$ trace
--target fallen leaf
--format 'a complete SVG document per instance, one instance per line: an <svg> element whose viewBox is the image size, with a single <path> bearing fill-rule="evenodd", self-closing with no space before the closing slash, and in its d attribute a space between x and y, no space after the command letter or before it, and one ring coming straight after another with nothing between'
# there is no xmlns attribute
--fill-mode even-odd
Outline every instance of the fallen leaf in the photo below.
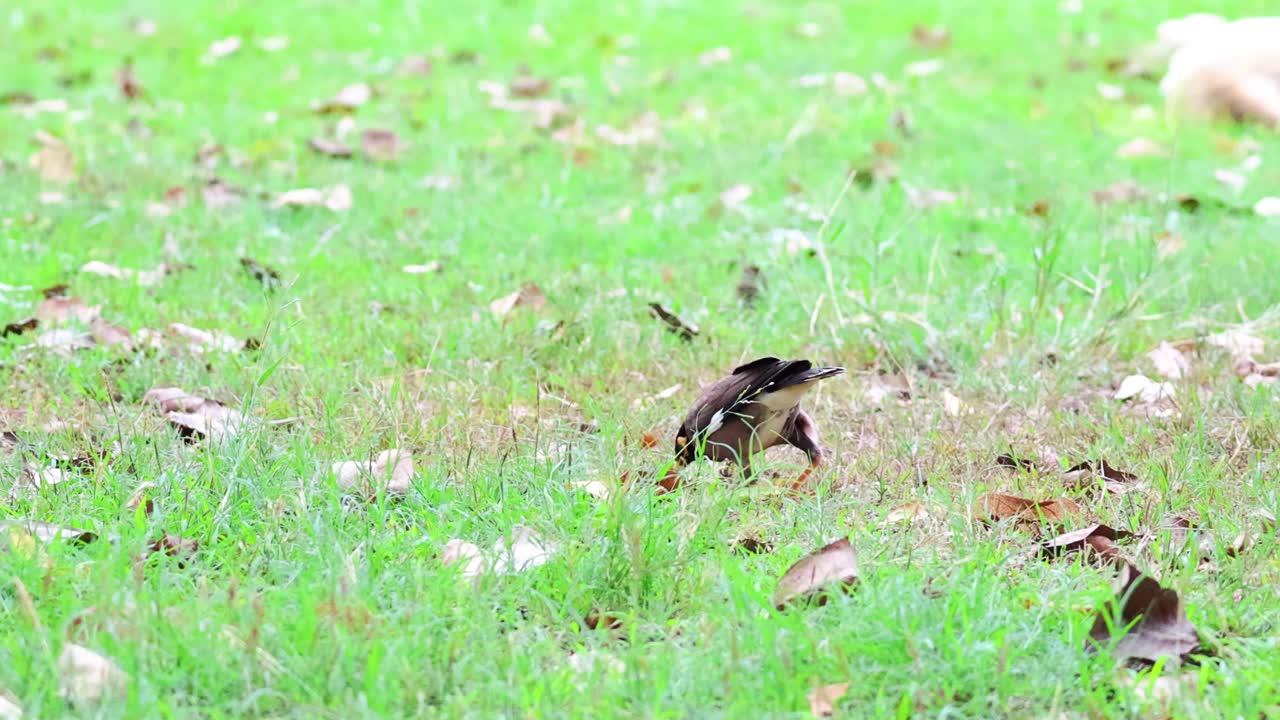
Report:
<svg viewBox="0 0 1280 720"><path fill-rule="evenodd" d="M244 197L243 191L217 178L212 178L206 183L201 192L203 202L207 210L216 210L234 207L241 203Z"/></svg>
<svg viewBox="0 0 1280 720"><path fill-rule="evenodd" d="M847 538L841 538L804 557L789 568L779 581L771 600L778 610L783 610L795 601L804 602L816 599L818 606L827 602L826 591L837 588L846 589L858 581L858 567L856 554Z"/></svg>
<svg viewBox="0 0 1280 720"><path fill-rule="evenodd" d="M278 35L273 36L268 36L261 38L258 42L258 46L265 52L271 53L280 52L288 48L290 40L288 36Z"/></svg>
<svg viewBox="0 0 1280 720"><path fill-rule="evenodd" d="M1170 154L1166 148L1150 139L1140 137L1123 144L1117 151L1117 155L1122 158L1153 157L1166 157Z"/></svg>
<svg viewBox="0 0 1280 720"><path fill-rule="evenodd" d="M1219 169L1214 171L1214 177L1217 182L1225 186L1238 193L1243 190L1247 182L1247 178L1240 173L1228 170Z"/></svg>
<svg viewBox="0 0 1280 720"><path fill-rule="evenodd" d="M121 345L127 350L133 350L132 334L127 329L104 320L100 317L94 319L90 325L90 334L93 340L97 345L107 347Z"/></svg>
<svg viewBox="0 0 1280 720"><path fill-rule="evenodd" d="M658 114L651 111L645 113L636 119L625 129L617 129L607 125L596 126L596 135L605 141L615 146L630 147L645 145L660 145L663 140L660 128L660 122Z"/></svg>
<svg viewBox="0 0 1280 720"><path fill-rule="evenodd" d="M485 560L479 547L472 543L455 538L448 541L441 550L441 564L446 565L465 563L462 567L462 576L464 580L472 581L484 574Z"/></svg>
<svg viewBox="0 0 1280 720"><path fill-rule="evenodd" d="M959 199L959 195L951 191L935 189L925 189L908 186L904 184L904 188L909 202L916 207L922 209L929 209L940 205L955 204Z"/></svg>
<svg viewBox="0 0 1280 720"><path fill-rule="evenodd" d="M1167 342L1161 342L1159 346L1151 351L1147 355L1159 376L1170 379L1181 379L1190 371L1189 362L1184 354L1179 349Z"/></svg>
<svg viewBox="0 0 1280 720"><path fill-rule="evenodd" d="M1125 180L1100 189L1091 191L1091 195L1094 203L1100 206L1104 206L1113 204L1143 202L1150 197L1138 184L1130 180Z"/></svg>
<svg viewBox="0 0 1280 720"><path fill-rule="evenodd" d="M411 453L405 450L391 449L380 452L374 460L358 461L346 461L333 464L332 472L339 487L347 491L356 491L370 498L375 497L381 488L391 495L406 495L410 488L415 471Z"/></svg>
<svg viewBox="0 0 1280 720"><path fill-rule="evenodd" d="M19 335L37 328L39 323L38 318L32 317L6 324L0 334L0 338L6 337L10 335Z"/></svg>
<svg viewBox="0 0 1280 720"><path fill-rule="evenodd" d="M706 66L710 66L729 62L732 57L732 51L727 47L721 46L703 52L698 57L699 64Z"/></svg>
<svg viewBox="0 0 1280 720"><path fill-rule="evenodd" d="M216 331L210 332L180 323L170 323L168 328L170 332L188 341L187 349L192 352L198 354L208 351L231 352L238 352L246 348L247 343L227 334ZM140 336L143 331L139 331Z"/></svg>
<svg viewBox="0 0 1280 720"><path fill-rule="evenodd" d="M1098 524L1062 534L1041 543L1041 555L1048 557L1053 557L1090 548L1104 558L1110 559L1119 555L1113 544L1120 539L1132 537L1132 533L1122 530L1116 530L1106 525Z"/></svg>
<svg viewBox="0 0 1280 720"><path fill-rule="evenodd" d="M247 257L240 257L240 264L248 274L268 291L273 291L281 285L281 278L278 271L251 258Z"/></svg>
<svg viewBox="0 0 1280 720"><path fill-rule="evenodd" d="M134 71L133 61L128 58L117 72L116 77L117 87L126 100L131 101L140 98L145 94L143 88L137 80Z"/></svg>
<svg viewBox="0 0 1280 720"><path fill-rule="evenodd" d="M438 261L434 260L424 264L407 265L402 268L402 272L409 274L435 274L442 271L442 264Z"/></svg>
<svg viewBox="0 0 1280 720"><path fill-rule="evenodd" d="M148 481L141 484L138 487L126 503L125 508L131 512L136 511L141 508L144 514L149 515L154 511L154 504L149 495L149 491L156 489L156 483Z"/></svg>
<svg viewBox="0 0 1280 720"><path fill-rule="evenodd" d="M494 565L494 572L499 575L522 571L543 565L550 559L551 547L530 527L516 526L513 530L509 544L506 539L499 539L495 544L493 549L497 559Z"/></svg>
<svg viewBox="0 0 1280 720"><path fill-rule="evenodd" d="M1099 82L1096 86L1099 95L1105 99L1114 102L1122 100L1125 96L1125 91L1123 87L1118 86L1106 83Z"/></svg>
<svg viewBox="0 0 1280 720"><path fill-rule="evenodd" d="M504 318L515 309L523 307L536 311L546 306L547 300L542 290L535 283L525 282L518 291L492 301L489 306L491 311L499 318Z"/></svg>
<svg viewBox="0 0 1280 720"><path fill-rule="evenodd" d="M1164 259L1170 257L1180 252L1186 248L1188 242L1181 235L1165 232L1159 235L1155 238L1157 258Z"/></svg>
<svg viewBox="0 0 1280 720"><path fill-rule="evenodd" d="M734 208L739 206L746 202L753 193L751 186L740 184L731 187L720 193L719 198L720 204L727 208Z"/></svg>
<svg viewBox="0 0 1280 720"><path fill-rule="evenodd" d="M88 323L100 315L101 306L88 306L79 298L55 296L44 299L36 308L35 317L40 323L47 325L55 325L73 321Z"/></svg>
<svg viewBox="0 0 1280 720"><path fill-rule="evenodd" d="M1009 453L1005 453L998 456L995 461L998 466L1006 467L1028 471L1032 471L1036 469L1034 464L1031 460L1024 458L1016 457Z"/></svg>
<svg viewBox="0 0 1280 720"><path fill-rule="evenodd" d="M1121 383L1114 396L1116 400L1123 401L1136 398L1141 403L1155 403L1161 400L1174 398L1176 394L1174 387L1170 383L1164 382L1157 383L1143 375L1134 374L1126 377Z"/></svg>
<svg viewBox="0 0 1280 720"><path fill-rule="evenodd" d="M21 720L23 716L23 711L20 705L17 704L16 700L6 692L0 690L0 720Z"/></svg>
<svg viewBox="0 0 1280 720"><path fill-rule="evenodd" d="M145 561L153 555L161 554L171 557L177 558L177 568L185 568L187 562L193 559L199 549L199 541L191 539L187 539L174 535L166 534L148 544L146 549L134 560L140 563Z"/></svg>
<svg viewBox="0 0 1280 720"><path fill-rule="evenodd" d="M937 58L928 60L909 63L904 67L904 74L910 77L926 77L937 73L942 70L944 64L942 60Z"/></svg>
<svg viewBox="0 0 1280 720"><path fill-rule="evenodd" d="M603 482L598 480L571 482L570 487L580 490L599 500L608 500L611 494L609 486Z"/></svg>
<svg viewBox="0 0 1280 720"><path fill-rule="evenodd" d="M55 183L69 183L74 181L78 175L75 166L75 159L70 149L58 138L44 131L37 131L34 137L35 142L40 145L40 149L29 158L29 165L38 172L43 181Z"/></svg>
<svg viewBox="0 0 1280 720"><path fill-rule="evenodd" d="M649 305L650 312L654 317L662 321L669 331L675 334L686 342L691 341L699 334L699 329L694 325L683 320L660 304L652 301Z"/></svg>
<svg viewBox="0 0 1280 720"><path fill-rule="evenodd" d="M1183 661L1199 647L1198 632L1186 617L1176 591L1162 587L1156 580L1127 565L1122 571L1121 586L1116 598L1097 613L1086 643L1086 652L1094 652L1110 647L1112 657L1120 661L1136 661L1149 665L1168 659L1176 663Z"/></svg>
<svg viewBox="0 0 1280 720"><path fill-rule="evenodd" d="M1062 479L1065 486L1074 489L1088 489L1096 486L1100 483L1107 492L1114 494L1122 494L1128 490L1127 485L1137 482L1139 478L1134 474L1116 468L1103 460L1098 461L1086 460L1070 467L1067 471L1063 473Z"/></svg>
<svg viewBox="0 0 1280 720"><path fill-rule="evenodd" d="M509 91L511 96L525 98L535 98L543 96L549 93L551 89L551 83L549 79L525 74L517 76L509 83Z"/></svg>
<svg viewBox="0 0 1280 720"><path fill-rule="evenodd" d="M732 545L733 550L740 553L751 554L769 554L773 552L774 548L772 544L764 540L754 537L743 537L734 541Z"/></svg>
<svg viewBox="0 0 1280 720"><path fill-rule="evenodd" d="M1226 350L1234 359L1247 358L1260 355L1264 352L1265 343L1262 339L1239 330L1230 330L1210 335L1204 341L1212 346Z"/></svg>
<svg viewBox="0 0 1280 720"><path fill-rule="evenodd" d="M1082 508L1071 498L1059 498L1043 501L1037 501L1002 493L987 493L976 500L972 509L973 518L985 524L990 524L1010 519L1016 520L1017 524L1038 534L1046 522L1055 527L1068 517L1082 514Z"/></svg>
<svg viewBox="0 0 1280 720"><path fill-rule="evenodd" d="M56 539L79 545L84 545L97 541L98 535L94 532L42 522L19 519L0 521L0 539L6 540L11 547L37 541L41 543L47 543Z"/></svg>
<svg viewBox="0 0 1280 720"><path fill-rule="evenodd" d="M56 329L47 331L38 336L36 342L37 346L54 351L62 356L69 356L80 350L85 350L94 347L94 340L90 333L67 329Z"/></svg>
<svg viewBox="0 0 1280 720"><path fill-rule="evenodd" d="M834 713L836 704L847 692L850 686L849 682L839 683L815 687L807 696L811 712L814 717L823 718L831 717Z"/></svg>
<svg viewBox="0 0 1280 720"><path fill-rule="evenodd" d="M82 705L95 704L108 697L122 695L126 692L129 678L113 661L100 654L78 645L68 642L64 646L58 661L58 669L60 676L60 695L71 702Z"/></svg>
<svg viewBox="0 0 1280 720"><path fill-rule="evenodd" d="M433 67L432 60L427 55L410 55L402 58L399 68L399 74L409 76L426 76L431 74Z"/></svg>
<svg viewBox="0 0 1280 720"><path fill-rule="evenodd" d="M164 262L152 270L136 270L128 268L123 268L94 260L81 267L80 272L90 274L133 282L140 286L147 287L157 284L170 270Z"/></svg>
<svg viewBox="0 0 1280 720"><path fill-rule="evenodd" d="M1275 218L1280 217L1280 197L1272 196L1260 198L1253 206L1253 212L1259 216L1269 218Z"/></svg>
<svg viewBox="0 0 1280 720"><path fill-rule="evenodd" d="M314 152L321 155L334 158L345 159L352 157L353 153L350 147L340 141L324 137L312 137L307 142L307 147Z"/></svg>
<svg viewBox="0 0 1280 720"><path fill-rule="evenodd" d="M244 418L240 412L218 401L190 394L176 387L157 387L146 392L142 400L156 405L167 421L179 431L179 435L190 442L209 437L216 442L232 438L242 429Z"/></svg>
<svg viewBox="0 0 1280 720"><path fill-rule="evenodd" d="M371 87L365 83L356 83L345 86L341 89L329 100L319 103L313 104L313 110L320 114L351 114L371 99L373 94Z"/></svg>
<svg viewBox="0 0 1280 720"><path fill-rule="evenodd" d="M428 189L442 191L452 190L458 186L458 181L456 177L449 176L427 175L419 182L419 186Z"/></svg>
<svg viewBox="0 0 1280 720"><path fill-rule="evenodd" d="M230 36L211 43L205 54L205 62L209 62L229 56L239 51L242 45L241 39L236 36Z"/></svg>
<svg viewBox="0 0 1280 720"><path fill-rule="evenodd" d="M273 206L277 208L288 207L296 208L305 207L317 207L322 206L332 211L339 212L349 210L352 206L352 195L348 185L340 184L327 189L305 188L290 190L278 196L275 201Z"/></svg>
<svg viewBox="0 0 1280 720"><path fill-rule="evenodd" d="M760 267L753 264L743 266L742 274L736 288L736 294L739 300L746 306L753 306L767 285L767 281Z"/></svg>
<svg viewBox="0 0 1280 720"><path fill-rule="evenodd" d="M913 40L918 46L929 49L942 50L951 46L951 32L945 26L929 26L918 24L912 27L911 35Z"/></svg>
<svg viewBox="0 0 1280 720"><path fill-rule="evenodd" d="M889 525L909 524L929 519L930 515L925 503L918 501L912 501L891 509L883 519L882 524Z"/></svg>
<svg viewBox="0 0 1280 720"><path fill-rule="evenodd" d="M962 403L960 399L945 388L942 393L942 405L945 414L950 417L958 417L962 409Z"/></svg>
<svg viewBox="0 0 1280 720"><path fill-rule="evenodd" d="M394 131L382 129L366 129L361 134L361 145L363 153L370 158L380 161L392 161L396 159L402 149L399 137Z"/></svg>

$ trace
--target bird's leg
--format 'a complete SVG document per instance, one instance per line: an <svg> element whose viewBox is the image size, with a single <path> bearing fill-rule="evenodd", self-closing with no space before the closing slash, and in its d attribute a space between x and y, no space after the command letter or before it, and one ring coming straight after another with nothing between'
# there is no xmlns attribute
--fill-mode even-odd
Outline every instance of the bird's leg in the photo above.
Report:
<svg viewBox="0 0 1280 720"><path fill-rule="evenodd" d="M805 452L809 460L810 464L790 486L791 491L799 491L803 488L814 470L822 464L824 457L818 438L816 424L802 411L797 408L793 416L784 428L784 439L790 444Z"/></svg>

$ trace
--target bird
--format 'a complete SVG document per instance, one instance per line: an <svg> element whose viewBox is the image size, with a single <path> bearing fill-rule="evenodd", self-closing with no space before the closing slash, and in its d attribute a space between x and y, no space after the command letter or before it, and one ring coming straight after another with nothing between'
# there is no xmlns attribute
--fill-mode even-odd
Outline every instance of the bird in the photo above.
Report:
<svg viewBox="0 0 1280 720"><path fill-rule="evenodd" d="M792 485L794 490L802 487L813 469L821 464L824 456L815 422L800 407L801 399L818 381L845 373L843 367L815 367L809 360L784 360L774 357L763 357L734 368L729 375L706 387L693 404L675 437L675 462L661 485L668 490L678 484L678 470L702 457L717 461L735 462L740 468L744 477L752 478L751 459L755 453L780 444L788 444L806 452L810 465Z"/></svg>

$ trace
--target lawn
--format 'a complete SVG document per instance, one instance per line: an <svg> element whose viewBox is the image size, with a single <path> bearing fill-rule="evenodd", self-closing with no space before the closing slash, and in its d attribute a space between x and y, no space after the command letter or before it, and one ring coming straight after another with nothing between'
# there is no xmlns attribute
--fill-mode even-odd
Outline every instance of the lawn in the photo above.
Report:
<svg viewBox="0 0 1280 720"><path fill-rule="evenodd" d="M814 688L850 683L833 703L836 717L1280 717L1280 544L1275 531L1280 414L1270 361L1280 360L1280 225L1251 211L1258 198L1280 194L1280 143L1261 127L1172 122L1152 81L1118 67L1167 18L1206 8L1189 2L812 3L658 0L624 3L478 0L464 3L19 0L0 13L0 326L40 317L0 343L0 692L32 718L809 717ZM805 465L797 449L771 449L754 484L698 462L672 494L655 490L681 420L701 386L764 354L849 368L805 397L829 457L803 493L786 490ZM1115 595L1116 569L1095 551L1045 558L1042 541L1098 522L1134 534L1113 551L1177 593L1203 651L1139 674L1085 644L1096 615ZM845 536L858 556L858 582L821 605L773 606L776 582L799 558ZM174 386L244 414L224 430L163 413L148 390ZM992 492L1063 503L1020 518L990 512ZM358 475L334 463L371 460L395 448L414 468ZM700 331L689 342L649 314L656 302ZM77 646L114 670L92 678L67 666ZM1170 384L1122 401L1116 391L1131 374ZM1269 2L1228 0L1210 9L1232 16L1264 14ZM1109 481L1070 468L1101 460L1130 474ZM737 290L747 265L765 278L753 303ZM89 532L43 541L33 521ZM457 540L482 548L482 558L453 562ZM196 415L220 405L177 398Z"/></svg>

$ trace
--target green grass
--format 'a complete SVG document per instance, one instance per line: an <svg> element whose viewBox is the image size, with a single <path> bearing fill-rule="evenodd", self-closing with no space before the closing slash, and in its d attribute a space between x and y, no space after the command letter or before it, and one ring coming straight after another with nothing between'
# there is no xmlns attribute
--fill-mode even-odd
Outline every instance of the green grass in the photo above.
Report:
<svg viewBox="0 0 1280 720"><path fill-rule="evenodd" d="M1189 2L1089 2L1074 16L1046 2L969 7L944 3L565 2L156 3L53 2L12 4L0 18L1 89L66 100L69 111L35 114L0 107L0 322L22 319L56 282L132 331L178 322L262 341L257 351L204 354L95 348L68 358L35 347L33 332L0 340L0 425L34 444L29 455L0 454L3 486L51 456L119 443L113 458L55 487L4 500L0 513L95 530L99 542L0 551L0 682L33 717L805 717L814 685L852 681L838 708L843 717L1265 717L1280 714L1276 537L1234 556L1228 545L1261 508L1277 514L1277 398L1239 383L1227 355L1202 344L1173 417L1151 420L1127 412L1107 391L1132 371L1155 375L1143 355L1156 344L1238 327L1277 337L1277 224L1209 202L1247 208L1280 185L1280 145L1260 128L1173 126L1165 119L1155 84L1108 74L1105 63L1152 39L1157 21L1202 8ZM1166 701L1143 701L1108 658L1084 654L1084 639L1115 573L1073 560L1040 562L1025 532L973 523L968 508L979 494L997 489L1043 499L1063 494L1055 470L1097 456L1140 475L1138 492L1082 500L1091 519L1151 535L1124 552L1177 591L1216 657L1193 669L1197 687ZM744 486L703 463L680 492L659 498L643 480L599 502L571 483L642 476L664 464L675 428L698 388L741 361L770 353L850 367L807 400L831 458L808 498L780 489L801 467L796 450L771 451L766 468L780 481ZM290 426L253 428L226 444L185 446L140 399L155 385L179 385ZM769 606L774 582L796 558L845 534L861 555L861 586L821 608L780 613ZM354 81L376 88L354 125L395 130L407 147L394 163L318 157L304 143L335 125L309 108ZM556 547L546 566L468 585L437 554L451 537L485 546L529 525ZM524 63L584 122L586 155L554 140L522 114L491 109L479 83L509 81ZM56 659L65 637L108 656L132 676L127 697L73 709L59 698ZM351 503L323 470L394 446L414 451L417 473L408 498ZM882 72L901 92L846 97L793 85L802 74ZM78 180L45 184L27 162L40 129L63 139L77 158ZM269 199L291 188L349 185L351 211L273 209ZM148 288L77 272L93 259L141 270L175 260L192 266ZM875 141L893 142L899 181L841 191L850 168L868 166ZM660 117L661 146L616 147L596 138L595 126L625 127L648 110ZM877 372L902 369L912 379L912 403L872 405L863 390ZM156 557L139 572L132 559L165 531L202 543L192 562ZM547 293L547 308L496 319L487 304L532 280ZM769 284L754 312L740 309L733 289L746 262L762 266ZM1152 193L1148 202L1097 207L1089 192L1131 178ZM655 300L701 326L702 337L684 344L646 314ZM246 191L240 207L206 212L199 190L214 175ZM929 522L895 530L880 523L889 510L913 499L938 507ZM1263 159L1239 197L1212 179L1254 151ZM823 235L826 260L773 242L778 228ZM931 52L911 43L913 23L947 25L953 47ZM1173 149L1169 158L1117 158L1117 147L1142 135ZM1006 451L1052 457L1039 473L1012 473L993 462ZM240 268L245 255L278 269L284 287L268 293ZM113 75L129 57L148 98L126 104ZM958 191L959 202L920 211L904 187ZM145 212L169 187L184 186L189 203L163 218ZM156 482L151 516L124 508L141 482ZM740 183L754 188L744 207L718 210L718 193ZM429 77L398 74L404 56L436 54ZM620 633L583 627L592 608L622 617ZM1160 527L1191 509L1202 521L1187 539ZM936 76L904 77L905 64L937 56L946 63ZM774 553L742 556L731 545L745 535L770 540ZM241 51L202 65L209 44L235 34ZM1231 16L1265 13L1262 0L1218 3ZM1186 241L1180 253L1160 255L1155 239L1168 229ZM21 612L14 578L30 589L40 626ZM211 168L192 159L209 142L227 148ZM1163 195L1194 194L1204 207L1189 215ZM704 67L698 54L724 44L730 62ZM421 188L426 175L456 177L452 191ZM400 267L434 260L442 273L409 276ZM1103 100L1097 82L1123 85L1125 101ZM943 413L944 389L965 403L959 418ZM268 54L257 41L287 34L287 49ZM895 110L910 115L910 138L891 126ZM131 32L132 18L155 20L154 36ZM455 50L478 52L477 64L450 63ZM553 38L547 47L529 36L536 22ZM804 21L819 25L818 39L793 32ZM1024 212L1047 199L1047 220Z"/></svg>

